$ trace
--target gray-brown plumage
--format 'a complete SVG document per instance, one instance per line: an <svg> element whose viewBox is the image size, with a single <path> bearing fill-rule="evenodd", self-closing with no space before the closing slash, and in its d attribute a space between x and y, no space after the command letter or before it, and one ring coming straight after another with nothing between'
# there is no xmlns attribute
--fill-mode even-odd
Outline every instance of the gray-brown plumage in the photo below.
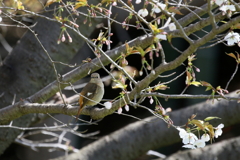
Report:
<svg viewBox="0 0 240 160"><path fill-rule="evenodd" d="M102 100L104 93L104 86L102 81L98 73L92 73L91 76L91 78L89 82L82 90L80 94L79 100L79 104L80 106L78 111L77 118L81 113L82 109L86 106L93 106L97 104Z"/></svg>

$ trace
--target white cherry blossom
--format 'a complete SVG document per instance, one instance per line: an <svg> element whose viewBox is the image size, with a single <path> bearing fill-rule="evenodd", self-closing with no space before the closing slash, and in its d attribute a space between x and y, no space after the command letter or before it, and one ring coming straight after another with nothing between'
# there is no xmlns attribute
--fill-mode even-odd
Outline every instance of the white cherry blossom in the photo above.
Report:
<svg viewBox="0 0 240 160"><path fill-rule="evenodd" d="M152 9L152 11L156 13L160 13L162 11L159 9L160 8L155 5Z"/></svg>
<svg viewBox="0 0 240 160"><path fill-rule="evenodd" d="M225 2L228 0L215 0L215 4L219 6L220 6Z"/></svg>
<svg viewBox="0 0 240 160"><path fill-rule="evenodd" d="M134 3L139 4L141 3L141 0L135 0L137 1Z"/></svg>
<svg viewBox="0 0 240 160"><path fill-rule="evenodd" d="M224 5L222 6L218 9L226 13L228 10L231 11L236 11L236 9L234 5Z"/></svg>
<svg viewBox="0 0 240 160"><path fill-rule="evenodd" d="M182 138L182 142L185 144L193 144L197 139L198 141L198 139L195 134L191 133L189 133L183 129L181 128L176 128L180 131L179 134L180 138Z"/></svg>
<svg viewBox="0 0 240 160"><path fill-rule="evenodd" d="M145 8L141 9L138 11L138 13L139 15L143 17L146 17L148 14L148 10Z"/></svg>
<svg viewBox="0 0 240 160"><path fill-rule="evenodd" d="M240 40L240 35L237 33L233 32L230 32L225 36L224 40L228 42L226 43L230 46L235 44L233 43L238 43Z"/></svg>
<svg viewBox="0 0 240 160"><path fill-rule="evenodd" d="M192 144L186 144L181 147L192 149L201 148L202 148L206 146L205 141L200 139L201 140L197 140Z"/></svg>
<svg viewBox="0 0 240 160"><path fill-rule="evenodd" d="M185 130L181 128L177 128L178 131L179 129L179 134L180 138L183 138L186 134L187 133L186 130Z"/></svg>
<svg viewBox="0 0 240 160"><path fill-rule="evenodd" d="M170 31L172 31L176 30L176 25L174 23L170 23L169 26L168 26Z"/></svg>
<svg viewBox="0 0 240 160"><path fill-rule="evenodd" d="M195 134L191 133L187 133L182 139L182 142L185 144L190 144L188 143L193 144L197 139L198 141L198 139Z"/></svg>
<svg viewBox="0 0 240 160"><path fill-rule="evenodd" d="M158 2L157 5L154 5L154 7L152 9L155 13L160 13L161 12L161 10L164 10L166 8L166 5L162 3L160 3ZM159 7L161 7L159 8ZM161 9L160 8L161 8Z"/></svg>
<svg viewBox="0 0 240 160"><path fill-rule="evenodd" d="M155 36L157 37L155 38L163 40L167 40L167 39L166 35L162 34L159 34Z"/></svg>
<svg viewBox="0 0 240 160"><path fill-rule="evenodd" d="M208 142L210 140L210 136L206 133L201 136L201 140L206 141L204 142Z"/></svg>
<svg viewBox="0 0 240 160"><path fill-rule="evenodd" d="M201 140L196 140L193 145L197 147L198 148L202 148L206 146L204 145L206 145L204 140L200 139Z"/></svg>
<svg viewBox="0 0 240 160"><path fill-rule="evenodd" d="M216 129L215 132L215 138L219 138L217 137L222 135L222 129L224 126L224 124L220 124L214 129Z"/></svg>
<svg viewBox="0 0 240 160"><path fill-rule="evenodd" d="M104 105L106 109L111 109L112 107L112 103L110 102L105 102Z"/></svg>

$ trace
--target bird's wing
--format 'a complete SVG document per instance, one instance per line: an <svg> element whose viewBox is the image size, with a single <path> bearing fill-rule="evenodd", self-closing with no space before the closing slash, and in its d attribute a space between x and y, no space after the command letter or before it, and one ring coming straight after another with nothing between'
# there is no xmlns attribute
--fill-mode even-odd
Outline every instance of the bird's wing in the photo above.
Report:
<svg viewBox="0 0 240 160"><path fill-rule="evenodd" d="M97 84L93 83L88 83L83 89L80 94L81 94L80 96L80 98L84 100L81 101L83 102L82 106L88 105L85 103L90 100L87 99L92 99L96 93L98 86ZM84 95L86 97L88 98L85 98L82 96L81 95ZM92 103L94 103L93 101Z"/></svg>

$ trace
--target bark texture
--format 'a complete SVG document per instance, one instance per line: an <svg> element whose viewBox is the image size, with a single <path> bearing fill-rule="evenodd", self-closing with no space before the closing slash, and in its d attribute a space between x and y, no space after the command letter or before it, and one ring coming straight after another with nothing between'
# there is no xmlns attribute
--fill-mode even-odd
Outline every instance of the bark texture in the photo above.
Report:
<svg viewBox="0 0 240 160"><path fill-rule="evenodd" d="M205 147L201 149L192 150L188 150L180 152L177 153L170 156L163 160L216 160L214 159L221 160L235 160L240 159L240 137L236 137L238 138L234 138L227 140L221 141L221 142L210 145Z"/></svg>
<svg viewBox="0 0 240 160"><path fill-rule="evenodd" d="M21 39L8 57L4 61L2 66L0 66L0 94L5 93L0 99L0 107L2 108L12 103L15 94L16 96L16 101L23 99L31 95L39 90L54 80L56 76L53 71L53 67L48 57L31 31L27 31ZM60 24L41 18L36 19L37 25L32 29L37 35L42 44L48 52L51 57L54 61L59 61L67 63L71 60L84 43L84 41L77 35L70 31L68 31L73 39L73 43L62 43L58 46L57 42L60 32ZM0 153L1 155L4 151L12 142L21 131L17 130L9 129L0 129ZM13 122L13 125L20 126L29 126L32 122L36 120L36 116L30 115L26 115L18 119ZM94 27L90 27L81 23L81 29L84 35L89 36L94 29ZM56 64L57 71L60 72L66 66ZM53 13L49 13L44 16L52 17ZM92 26L95 26L96 21L94 21ZM81 22L83 20L78 20Z"/></svg>
<svg viewBox="0 0 240 160"><path fill-rule="evenodd" d="M166 123L162 119L151 117L131 124L125 127L124 128L104 137L93 143L83 148L77 153L72 154L66 157L58 158L54 160L62 160L66 159L73 160L106 160L110 159L127 160L134 159L144 154L151 149L155 149L173 144L177 142L181 141L177 130L172 128L168 128ZM206 102L197 104L186 108L175 111L170 114L170 117L176 125L184 125L191 116L193 114L197 114L197 119L203 119L209 116L214 116L221 117L221 120L212 120L211 124L215 124L224 123L225 126L229 126L240 122L240 117L238 116L240 113L240 104L235 101L222 100L218 101L216 100L213 104L212 102L206 103ZM234 92L229 95L231 96L236 97L240 96Z"/></svg>

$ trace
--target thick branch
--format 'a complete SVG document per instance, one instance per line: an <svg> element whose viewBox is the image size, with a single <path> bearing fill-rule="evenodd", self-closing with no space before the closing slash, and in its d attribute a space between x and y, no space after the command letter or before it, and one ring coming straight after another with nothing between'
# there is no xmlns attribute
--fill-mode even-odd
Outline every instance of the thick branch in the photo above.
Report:
<svg viewBox="0 0 240 160"><path fill-rule="evenodd" d="M21 103L17 103L9 112L15 112L22 116L23 115L33 113L46 113L44 114L50 113L57 114L55 113L63 114L71 116L71 115L75 115L79 108L79 106L75 106L69 105L65 106L64 104L44 104L34 103L30 103L27 101L21 101ZM181 98L190 99L212 99L210 98L217 99L222 99L223 97L219 95L217 95L213 97L210 95L169 95L158 93L143 93L140 95L147 96L155 96L163 98L166 100L169 99L183 99ZM111 110L104 108L98 109L100 108L87 107L83 110L83 114L90 115L94 118L94 115L98 115L98 113L100 110L106 114L112 114ZM233 97L225 96L224 98L227 100L239 100L239 97ZM9 115L8 111L7 110L3 113Z"/></svg>
<svg viewBox="0 0 240 160"><path fill-rule="evenodd" d="M151 117L131 124L109 135L108 135L81 149L78 153L69 155L67 159L82 159L89 160L93 159L98 160L114 159L123 160L130 159L134 159L151 149L154 149L162 147L181 141L177 130L172 128L168 128L166 123L161 120L155 117ZM240 122L240 117L238 116L240 113L240 104L235 101L220 100L220 101L215 100L213 104L212 102L206 103L206 102L197 104L186 108L175 111L170 114L170 117L176 125L184 125L191 116L193 114L197 114L197 119L203 119L209 116L214 116L221 117L221 120L216 120L217 124L222 123L226 126L229 126ZM240 97L239 95L233 92L228 96ZM66 159L66 156L61 158L58 158L58 160Z"/></svg>

